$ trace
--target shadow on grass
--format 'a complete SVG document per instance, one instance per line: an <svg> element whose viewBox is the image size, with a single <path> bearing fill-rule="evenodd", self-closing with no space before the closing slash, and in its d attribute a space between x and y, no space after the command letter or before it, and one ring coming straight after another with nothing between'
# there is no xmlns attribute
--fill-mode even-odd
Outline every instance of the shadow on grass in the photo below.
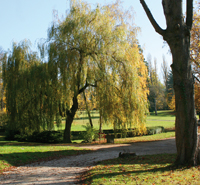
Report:
<svg viewBox="0 0 200 185"><path fill-rule="evenodd" d="M0 154L0 164L2 160L4 164L6 162L9 164L13 166L16 166L28 164L36 162L41 163L39 162L54 160L54 159L58 159L69 156L73 156L88 153L92 151L90 150L76 150L71 149L67 150L54 151L38 152L17 152L5 154ZM62 167L62 164L61 165Z"/></svg>
<svg viewBox="0 0 200 185"><path fill-rule="evenodd" d="M174 117L175 115L175 111L158 111L157 116L164 117ZM151 117L152 116L155 116L155 112L150 112Z"/></svg>
<svg viewBox="0 0 200 185"><path fill-rule="evenodd" d="M173 128L165 128L165 132L175 132L175 127Z"/></svg>
<svg viewBox="0 0 200 185"><path fill-rule="evenodd" d="M127 175L127 177L131 175L131 176L135 176L139 175L143 173L167 172L182 168L182 166L177 167L173 165L174 162L176 158L176 154L159 154L157 155L149 155L132 157L124 158L118 158L114 160L108 160L100 162L98 163L103 166L101 166L101 170L97 173L97 172L93 173L92 171L88 173L83 174L82 178L82 182L86 183L94 181L96 179L108 178L110 179L117 176L122 175L122 176ZM126 167L126 165L131 166L131 167ZM99 169L95 169L95 171L97 170ZM132 165L134 166L133 168Z"/></svg>
<svg viewBox="0 0 200 185"><path fill-rule="evenodd" d="M88 119L86 120L90 119L87 117L83 117L79 118L74 118L74 120L85 120ZM99 116L93 116L90 118L94 119L99 119Z"/></svg>

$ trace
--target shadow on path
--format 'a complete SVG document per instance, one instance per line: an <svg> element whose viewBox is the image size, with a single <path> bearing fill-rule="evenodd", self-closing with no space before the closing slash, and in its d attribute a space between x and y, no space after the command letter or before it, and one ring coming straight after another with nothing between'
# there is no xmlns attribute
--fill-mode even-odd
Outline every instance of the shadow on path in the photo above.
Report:
<svg viewBox="0 0 200 185"><path fill-rule="evenodd" d="M80 148L91 149L95 151L87 154L75 155L77 156L71 156L63 158L44 162L34 163L26 166L18 167L11 171L4 172L2 176L0 176L0 184L51 184L76 184L77 181L76 176L85 171L89 170L91 166L93 166L99 161L116 158L119 156L119 152L134 152L138 155L147 155L165 153L176 153L175 140L174 138L160 141L148 142L141 142L129 144L124 144L102 145L97 145L77 146L77 150L80 146Z"/></svg>

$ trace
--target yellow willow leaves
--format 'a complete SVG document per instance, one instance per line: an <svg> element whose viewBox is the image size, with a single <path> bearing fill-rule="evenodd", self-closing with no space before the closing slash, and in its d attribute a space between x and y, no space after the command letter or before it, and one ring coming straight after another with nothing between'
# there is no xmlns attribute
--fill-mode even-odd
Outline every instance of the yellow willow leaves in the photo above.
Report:
<svg viewBox="0 0 200 185"><path fill-rule="evenodd" d="M200 66L200 10L194 10L193 21L193 26L191 32L191 40L190 53L190 57L193 63L194 67L194 71L198 73L199 70L198 70Z"/></svg>
<svg viewBox="0 0 200 185"><path fill-rule="evenodd" d="M200 112L200 84L199 83L195 83L195 85L193 86L195 86L194 90L195 96L195 107L197 112Z"/></svg>
<svg viewBox="0 0 200 185"><path fill-rule="evenodd" d="M190 55L191 60L193 63L193 69L195 74L199 79L200 75L200 71L199 73L200 65L200 10L198 9L196 10L194 10L193 21L193 26L191 32L191 38ZM199 111L200 113L200 102L199 97L200 99L200 93L199 82L195 83L195 91L194 89L195 97L195 107L198 113Z"/></svg>
<svg viewBox="0 0 200 185"><path fill-rule="evenodd" d="M58 80L56 73L57 68L53 65L41 62L38 56L30 51L28 42L22 42L18 44L13 44L13 50L7 55L7 59L3 61L3 78L6 95L6 107L9 118L8 125L9 130L13 130L18 131L22 133L30 134L35 131L39 131L42 129L46 129L51 130L54 126L54 115L56 115L58 110L58 101L59 97Z"/></svg>

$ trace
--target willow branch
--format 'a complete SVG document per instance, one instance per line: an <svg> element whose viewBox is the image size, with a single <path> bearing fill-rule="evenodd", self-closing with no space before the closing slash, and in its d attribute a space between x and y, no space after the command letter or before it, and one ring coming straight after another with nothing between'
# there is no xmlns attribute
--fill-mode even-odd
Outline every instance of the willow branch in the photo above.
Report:
<svg viewBox="0 0 200 185"><path fill-rule="evenodd" d="M164 32L164 30L158 25L153 16L147 5L144 0L140 0L141 5L142 3L143 9L144 9L146 14L150 21L156 32L163 36Z"/></svg>
<svg viewBox="0 0 200 185"><path fill-rule="evenodd" d="M86 82L84 86L79 90L78 94L80 94L85 91L86 88L90 86L93 87L97 87L96 81L95 84L89 84L86 79Z"/></svg>

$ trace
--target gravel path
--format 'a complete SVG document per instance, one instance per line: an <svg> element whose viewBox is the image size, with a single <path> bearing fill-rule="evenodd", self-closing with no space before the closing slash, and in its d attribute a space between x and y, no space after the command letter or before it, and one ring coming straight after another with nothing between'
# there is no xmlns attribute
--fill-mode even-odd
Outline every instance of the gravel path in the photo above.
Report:
<svg viewBox="0 0 200 185"><path fill-rule="evenodd" d="M71 184L79 184L78 181L77 176L89 169L96 164L97 161L100 161L113 158L117 158L120 152L134 152L138 155L154 154L163 153L176 153L175 141L174 137L166 140L150 142L141 142L130 144L122 144L102 145L78 146L77 147L93 149L95 152L80 155L67 157L60 159L44 162L38 163L34 163L29 165L17 167L11 171L7 171L3 173L0 177L0 184L19 185L17 184L30 185L38 184L41 185L55 185L64 184L62 185Z"/></svg>

